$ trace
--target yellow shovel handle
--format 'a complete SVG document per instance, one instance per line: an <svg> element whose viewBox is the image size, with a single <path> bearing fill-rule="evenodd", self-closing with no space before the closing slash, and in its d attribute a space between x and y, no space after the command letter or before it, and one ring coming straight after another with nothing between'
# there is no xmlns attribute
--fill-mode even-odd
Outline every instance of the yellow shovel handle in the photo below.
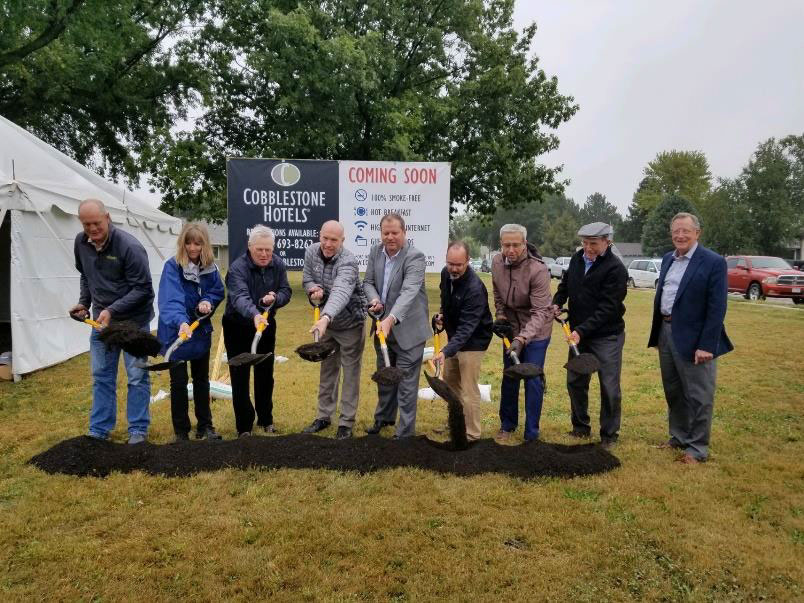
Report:
<svg viewBox="0 0 804 603"><path fill-rule="evenodd" d="M199 326L200 322L198 319L191 324L189 326L190 333L191 333ZM182 332L179 334L179 338L183 341L187 341L185 340L189 337L186 333Z"/></svg>
<svg viewBox="0 0 804 603"><path fill-rule="evenodd" d="M257 332L260 333L265 330L267 326L267 322L263 323L261 323L257 328ZM267 321L268 315L268 310L267 310L262 313L262 317L266 319Z"/></svg>
<svg viewBox="0 0 804 603"><path fill-rule="evenodd" d="M320 319L320 307L315 305L314 310L314 323L317 323Z"/></svg>
<svg viewBox="0 0 804 603"><path fill-rule="evenodd" d="M382 346L386 345L386 341L384 333L380 327L380 320L376 320L376 333L378 338L381 345Z"/></svg>
<svg viewBox="0 0 804 603"><path fill-rule="evenodd" d="M94 320L90 319L84 319L84 322L89 325L99 330L103 328L103 326L98 322Z"/></svg>
<svg viewBox="0 0 804 603"><path fill-rule="evenodd" d="M510 349L511 344L508 338L506 337L501 338L503 339L504 346L506 350Z"/></svg>
<svg viewBox="0 0 804 603"><path fill-rule="evenodd" d="M562 322L562 328L564 332L566 339L568 342L572 342L571 333L570 328L567 322Z"/></svg>

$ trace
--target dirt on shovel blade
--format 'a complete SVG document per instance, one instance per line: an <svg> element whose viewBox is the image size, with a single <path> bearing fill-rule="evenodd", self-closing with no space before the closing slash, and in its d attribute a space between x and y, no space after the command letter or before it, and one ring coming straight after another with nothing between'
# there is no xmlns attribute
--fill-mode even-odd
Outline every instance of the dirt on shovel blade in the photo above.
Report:
<svg viewBox="0 0 804 603"><path fill-rule="evenodd" d="M158 355L162 346L158 339L148 331L144 331L131 321L113 322L108 326L100 331L99 338L105 345L119 347L129 354L138 358L148 356L154 357Z"/></svg>
<svg viewBox="0 0 804 603"><path fill-rule="evenodd" d="M520 364L514 364L503 371L504 375L510 378L517 379L526 379L539 376L543 376L543 368L531 363L522 363Z"/></svg>
<svg viewBox="0 0 804 603"><path fill-rule="evenodd" d="M295 351L304 360L312 362L320 362L333 354L336 350L334 343L330 341L326 342L317 342L300 345Z"/></svg>
<svg viewBox="0 0 804 603"><path fill-rule="evenodd" d="M598 358L594 354L588 353L583 353L569 360L563 367L567 369L580 374L591 374L599 370L600 366Z"/></svg>
<svg viewBox="0 0 804 603"><path fill-rule="evenodd" d="M396 385L401 381L404 375L403 371L395 367L384 367L377 370L371 377L373 381L380 385Z"/></svg>
<svg viewBox="0 0 804 603"><path fill-rule="evenodd" d="M466 431L465 418L461 399L447 383L441 379L431 376L425 372L425 377L430 387L447 403L448 415L448 425L451 445L453 450L466 450L469 446Z"/></svg>
<svg viewBox="0 0 804 603"><path fill-rule="evenodd" d="M141 471L148 474L175 477L228 469L323 469L364 474L400 467L420 468L442 474L468 477L476 475L494 473L527 480L541 476L558 477L584 476L605 472L620 466L620 460L597 444L564 445L533 441L517 446L500 445L488 438L474 443L466 450L450 450L451 443L436 443L422 436L393 440L389 438L370 436L339 440L308 434L291 434L282 436L235 439L220 442L192 441L161 445L146 443L133 446L81 436L61 442L28 461L45 472L81 476L104 477L114 472L126 473ZM274 479L269 473L265 479Z"/></svg>
<svg viewBox="0 0 804 603"><path fill-rule="evenodd" d="M260 363L272 355L271 353L261 354L241 353L227 361L228 365L236 367L255 365Z"/></svg>

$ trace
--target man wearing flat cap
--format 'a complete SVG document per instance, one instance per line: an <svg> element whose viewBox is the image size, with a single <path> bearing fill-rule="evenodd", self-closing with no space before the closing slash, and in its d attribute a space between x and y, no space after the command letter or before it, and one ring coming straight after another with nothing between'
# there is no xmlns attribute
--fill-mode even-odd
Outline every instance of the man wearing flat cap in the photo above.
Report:
<svg viewBox="0 0 804 603"><path fill-rule="evenodd" d="M581 353L590 353L596 356L600 363L599 376L601 400L600 415L600 436L602 445L609 447L617 441L621 422L621 394L620 379L625 335L623 318L625 311L624 301L627 291L627 269L611 249L613 230L610 225L600 222L584 225L578 232L583 248L574 254L553 298L553 312L558 315L562 306L568 302L571 337ZM581 374L567 369L567 387L571 404L572 437L587 438L591 436L591 425L588 410L588 392L591 375Z"/></svg>

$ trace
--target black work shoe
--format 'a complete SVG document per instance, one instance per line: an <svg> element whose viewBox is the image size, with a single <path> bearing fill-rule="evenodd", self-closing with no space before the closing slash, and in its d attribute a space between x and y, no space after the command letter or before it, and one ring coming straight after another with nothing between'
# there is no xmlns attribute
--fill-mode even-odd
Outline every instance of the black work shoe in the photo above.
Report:
<svg viewBox="0 0 804 603"><path fill-rule="evenodd" d="M572 437L582 439L586 439L590 438L590 432L585 431L576 429L574 429L566 434Z"/></svg>
<svg viewBox="0 0 804 603"><path fill-rule="evenodd" d="M608 438L602 437L600 443L601 447L608 450L615 446L617 443L617 438Z"/></svg>
<svg viewBox="0 0 804 603"><path fill-rule="evenodd" d="M222 436L217 433L211 426L202 432L196 432L196 439L221 440Z"/></svg>
<svg viewBox="0 0 804 603"><path fill-rule="evenodd" d="M395 422L384 421L378 422L380 421L375 421L372 427L366 429L366 433L372 435L379 434L382 428L388 426L394 426Z"/></svg>
<svg viewBox="0 0 804 603"><path fill-rule="evenodd" d="M184 441L188 441L190 436L186 433L176 433L171 443L178 443Z"/></svg>
<svg viewBox="0 0 804 603"><path fill-rule="evenodd" d="M302 430L302 433L317 433L329 427L330 425L330 421L323 419L315 419L313 422Z"/></svg>
<svg viewBox="0 0 804 603"><path fill-rule="evenodd" d="M352 438L352 428L345 426L339 426L336 434L335 439L339 440Z"/></svg>

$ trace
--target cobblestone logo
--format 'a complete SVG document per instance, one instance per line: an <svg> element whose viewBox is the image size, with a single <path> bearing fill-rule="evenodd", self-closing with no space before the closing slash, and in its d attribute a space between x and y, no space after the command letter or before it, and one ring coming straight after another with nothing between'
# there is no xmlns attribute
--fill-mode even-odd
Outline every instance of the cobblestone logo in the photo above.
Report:
<svg viewBox="0 0 804 603"><path fill-rule="evenodd" d="M271 171L271 179L277 184L284 187L292 186L298 182L300 178L300 171L298 167L290 163L286 163L282 162L274 166Z"/></svg>

